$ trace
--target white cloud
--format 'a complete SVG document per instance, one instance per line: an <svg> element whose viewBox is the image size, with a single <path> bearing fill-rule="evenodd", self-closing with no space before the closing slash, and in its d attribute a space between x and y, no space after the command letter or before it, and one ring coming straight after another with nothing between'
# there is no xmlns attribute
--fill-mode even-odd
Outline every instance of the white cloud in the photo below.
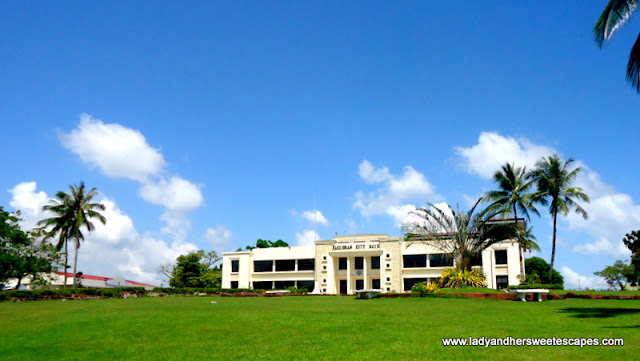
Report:
<svg viewBox="0 0 640 361"><path fill-rule="evenodd" d="M630 257L631 253L628 248L626 248L621 240L617 242L613 243L607 238L602 237L591 243L581 244L573 247L573 251L584 254L595 254L602 255L607 254L617 259L627 259Z"/></svg>
<svg viewBox="0 0 640 361"><path fill-rule="evenodd" d="M303 218L304 218L312 224L317 224L326 226L330 224L329 223L328 221L322 213L322 212L316 209L312 210L309 210L305 211L301 214Z"/></svg>
<svg viewBox="0 0 640 361"><path fill-rule="evenodd" d="M565 289L583 289L588 288L597 290L608 289L609 287L603 279L599 277L595 276L583 276L574 271L570 267L562 266L560 272L564 278Z"/></svg>
<svg viewBox="0 0 640 361"><path fill-rule="evenodd" d="M580 187L592 199L590 203L578 201L588 213L590 217L586 220L574 212L559 219L560 225L567 225L569 230L581 230L593 238L571 247L574 252L585 254L607 254L616 258L626 258L629 254L621 240L626 233L636 228L640 221L640 205L634 203L632 197L627 194L616 191L614 187L603 182L599 174L580 161L575 161L574 166L582 167L582 172L576 177L574 186ZM478 143L470 147L455 147L456 152L461 158L463 166L470 172L486 179L490 179L495 171L506 162L514 162L519 166L525 165L531 170L534 166L536 161L542 157L551 155L559 152L553 148L532 143L528 139L508 137L495 133L482 133L478 139Z"/></svg>
<svg viewBox="0 0 640 361"><path fill-rule="evenodd" d="M84 231L85 240L81 245L79 252L78 270L88 274L110 277L121 275L128 279L153 284L158 284L158 276L156 271L160 264L175 261L178 255L197 249L197 246L191 243L175 241L170 244L162 240L146 235L141 236L135 228L133 220L120 209L114 200L104 198L98 201L103 204L106 209L100 212L108 219L106 225L101 224L98 220L93 220L96 230L90 233ZM44 191L38 191L36 182L25 182L17 185L8 191L13 195L9 205L15 209L29 209L22 214L29 216L22 225L24 229L31 229L30 225L45 217L41 210L43 205L50 199Z"/></svg>
<svg viewBox="0 0 640 361"><path fill-rule="evenodd" d="M156 182L147 182L140 188L139 192L143 199L151 203L164 206L169 210L182 213L191 211L197 208L202 204L203 200L202 194L198 186L180 177L174 176L168 180L162 179Z"/></svg>
<svg viewBox="0 0 640 361"><path fill-rule="evenodd" d="M208 228L205 233L205 238L211 243L215 246L222 246L226 245L231 241L232 237L232 232L223 226L220 225L215 228Z"/></svg>
<svg viewBox="0 0 640 361"><path fill-rule="evenodd" d="M319 234L314 230L304 230L301 232L297 232L296 235L297 245L300 246L311 246L315 244L314 241L319 240L320 240Z"/></svg>
<svg viewBox="0 0 640 361"><path fill-rule="evenodd" d="M491 179L494 173L503 165L508 162L513 163L517 166L526 166L528 169L532 169L540 158L554 154L555 150L549 147L535 144L524 138L520 138L506 137L494 132L482 132L478 139L478 143L470 147L455 147L455 153L462 158L462 162L464 167L469 173L478 175L483 178L487 179Z"/></svg>
<svg viewBox="0 0 640 361"><path fill-rule="evenodd" d="M353 207L360 210L361 215L368 216L386 214L392 217L399 225L406 216L403 212L416 208L411 203L407 203L416 201L421 203L426 201L439 199L442 197L436 193L432 185L423 174L417 171L412 166L406 166L403 173L399 175L394 175L386 168L375 168L368 160L364 160L359 167L359 174L362 180L369 184L379 184L382 186L373 192L366 193L362 191L355 192L355 200Z"/></svg>
<svg viewBox="0 0 640 361"><path fill-rule="evenodd" d="M37 222L45 217L42 211L42 207L48 203L49 199L46 193L42 191L36 192L37 182L24 182L18 184L8 191L12 194L12 199L8 204L16 210L20 210L23 221L21 224L21 228L28 231L34 228Z"/></svg>
<svg viewBox="0 0 640 361"><path fill-rule="evenodd" d="M166 163L161 153L149 145L141 132L115 123L107 124L87 114L82 114L79 125L69 133L62 133L59 138L63 146L79 156L81 160L92 167L97 168L106 175L112 178L127 178L143 182L151 175L156 175L164 169Z"/></svg>

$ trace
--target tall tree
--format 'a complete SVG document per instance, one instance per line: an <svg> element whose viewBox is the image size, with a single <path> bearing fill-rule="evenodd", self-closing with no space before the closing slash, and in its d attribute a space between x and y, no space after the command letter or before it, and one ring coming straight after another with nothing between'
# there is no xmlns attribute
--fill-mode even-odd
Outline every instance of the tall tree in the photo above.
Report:
<svg viewBox="0 0 640 361"><path fill-rule="evenodd" d="M593 30L595 36L595 40L598 46L602 48L604 42L610 39L614 32L622 26L627 21L638 6L638 0L610 0L597 22ZM640 93L640 34L639 34L631 50L627 66L626 76L628 81L635 90Z"/></svg>
<svg viewBox="0 0 640 361"><path fill-rule="evenodd" d="M427 243L445 253L449 254L455 260L457 269L470 270L472 259L481 255L483 251L492 245L514 237L517 231L514 222L488 222L495 214L486 210L476 213L475 211L482 198L467 212L461 211L458 207L455 211L449 205L449 213L428 202L429 208L422 208L410 213L416 216L417 220L403 225L402 229L407 241L419 241Z"/></svg>
<svg viewBox="0 0 640 361"><path fill-rule="evenodd" d="M534 180L528 179L526 167L516 167L511 163L506 163L493 175L493 179L498 186L498 190L489 191L485 193L484 202L491 202L487 209L495 211L499 214L506 215L512 214L516 221L518 220L518 210L530 222L530 213L540 215L532 200L532 195L531 191L534 184ZM525 276L524 259L524 251L532 249L539 250L539 246L535 242L530 228L525 227L518 233L517 239L520 246L520 274L523 281Z"/></svg>
<svg viewBox="0 0 640 361"><path fill-rule="evenodd" d="M631 251L631 263L634 267L634 276L631 282L632 286L636 286L637 283L640 278L640 230L636 230L629 233L627 233L623 239L623 242L627 248Z"/></svg>
<svg viewBox="0 0 640 361"><path fill-rule="evenodd" d="M79 186L69 185L70 191L68 194L61 191L56 193L56 199L51 200L50 204L43 207L43 211L48 211L54 213L55 217L48 218L38 222L45 227L52 226L47 235L52 236L58 234L59 243L55 247L61 247L63 242L65 249L65 288L67 283L67 274L66 270L68 262L68 244L69 240L75 241L75 247L73 273L74 277L73 287L75 288L77 284L77 259L78 253L81 243L85 238L81 228L85 228L89 233L96 229L91 220L96 219L106 225L106 218L99 211L105 211L105 206L100 203L92 203L93 199L98 193L95 187L86 192L84 182L80 182Z"/></svg>
<svg viewBox="0 0 640 361"><path fill-rule="evenodd" d="M18 279L16 288L19 288L23 278L29 276L33 277L31 283L46 283L47 279L42 277L42 273L49 273L57 268L57 263L59 259L59 251L45 241L38 241L38 233L33 231L29 232L22 231L19 226L19 211L13 214L6 212L0 206L0 283L4 283L10 279Z"/></svg>
<svg viewBox="0 0 640 361"><path fill-rule="evenodd" d="M171 287L220 287L221 272L216 265L222 258L214 251L206 252L201 250L178 256L175 264L162 265L159 271L169 276L169 283Z"/></svg>
<svg viewBox="0 0 640 361"><path fill-rule="evenodd" d="M550 265L552 270L554 269L556 246L557 222L558 214L567 215L573 208L576 213L582 215L584 219L588 218L587 211L576 201L580 200L589 203L589 198L580 187L570 187L581 170L580 166L572 169L574 160L570 159L566 161L562 161L557 154L548 157L544 157L536 163L536 167L530 175L537 185L537 192L533 194L534 199L542 204L550 203L549 208L549 212L553 219L552 253Z"/></svg>

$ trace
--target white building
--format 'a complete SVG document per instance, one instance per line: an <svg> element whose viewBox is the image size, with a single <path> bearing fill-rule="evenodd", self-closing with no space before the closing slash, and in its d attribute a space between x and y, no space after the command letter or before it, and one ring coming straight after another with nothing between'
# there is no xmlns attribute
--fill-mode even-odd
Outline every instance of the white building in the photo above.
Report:
<svg viewBox="0 0 640 361"><path fill-rule="evenodd" d="M454 261L449 257L433 246L422 242L406 242L400 237L390 237L385 234L365 234L350 236L342 236L327 240L316 241L314 246L296 247L256 248L251 251L227 252L223 254L222 281L222 288L282 289L292 286L305 287L309 290L326 294L352 294L359 289L380 289L384 292L408 292L414 284L439 277L444 269L454 266ZM482 253L482 258L475 261L474 268L481 268L487 279L487 287L497 289L519 284L519 244L513 241L505 241L491 246Z"/></svg>

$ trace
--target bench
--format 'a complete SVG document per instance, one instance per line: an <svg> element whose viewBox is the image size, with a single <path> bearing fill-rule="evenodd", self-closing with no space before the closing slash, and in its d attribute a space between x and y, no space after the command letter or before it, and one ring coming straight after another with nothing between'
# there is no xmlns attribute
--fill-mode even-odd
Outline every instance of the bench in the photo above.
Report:
<svg viewBox="0 0 640 361"><path fill-rule="evenodd" d="M355 292L357 295L357 299L369 299L374 298L379 296L382 291L381 289L364 289L360 290L356 290Z"/></svg>
<svg viewBox="0 0 640 361"><path fill-rule="evenodd" d="M518 296L518 300L525 302L526 302L526 294L532 294L535 300L539 301L539 302L543 301L542 296L543 293L549 293L549 290L545 289L513 289L509 291L515 294L516 292Z"/></svg>
<svg viewBox="0 0 640 361"><path fill-rule="evenodd" d="M270 291L267 291L264 293L268 294L272 294L279 295L292 293L290 291L286 290L274 290Z"/></svg>

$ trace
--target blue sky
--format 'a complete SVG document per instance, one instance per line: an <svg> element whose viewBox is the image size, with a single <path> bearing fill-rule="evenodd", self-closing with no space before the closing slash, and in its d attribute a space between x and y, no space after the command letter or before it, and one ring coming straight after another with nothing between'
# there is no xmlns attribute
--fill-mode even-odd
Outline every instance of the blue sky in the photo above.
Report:
<svg viewBox="0 0 640 361"><path fill-rule="evenodd" d="M639 96L625 83L624 73L628 54L640 28L640 20L632 18L601 51L595 45L591 31L606 1L517 3L502 1L444 4L433 2L189 2L31 2L0 3L1 49L4 55L0 69L0 140L5 148L0 184L0 205L10 210L23 209L26 229L42 216L38 209L57 191L81 180L100 191L110 222L88 238L80 250L79 269L89 274L117 275L159 284L156 267L191 249L230 251L262 239L282 239L294 245L351 233L385 233L398 237L405 211L432 201L466 206L492 186L490 175L507 160L530 166L540 157L556 152L585 168L579 183L592 197L589 222L572 216L560 222L557 264L571 286L604 286L592 273L629 255L620 242L624 234L640 226L637 159ZM550 259L551 223L547 215L532 220L543 258Z"/></svg>

